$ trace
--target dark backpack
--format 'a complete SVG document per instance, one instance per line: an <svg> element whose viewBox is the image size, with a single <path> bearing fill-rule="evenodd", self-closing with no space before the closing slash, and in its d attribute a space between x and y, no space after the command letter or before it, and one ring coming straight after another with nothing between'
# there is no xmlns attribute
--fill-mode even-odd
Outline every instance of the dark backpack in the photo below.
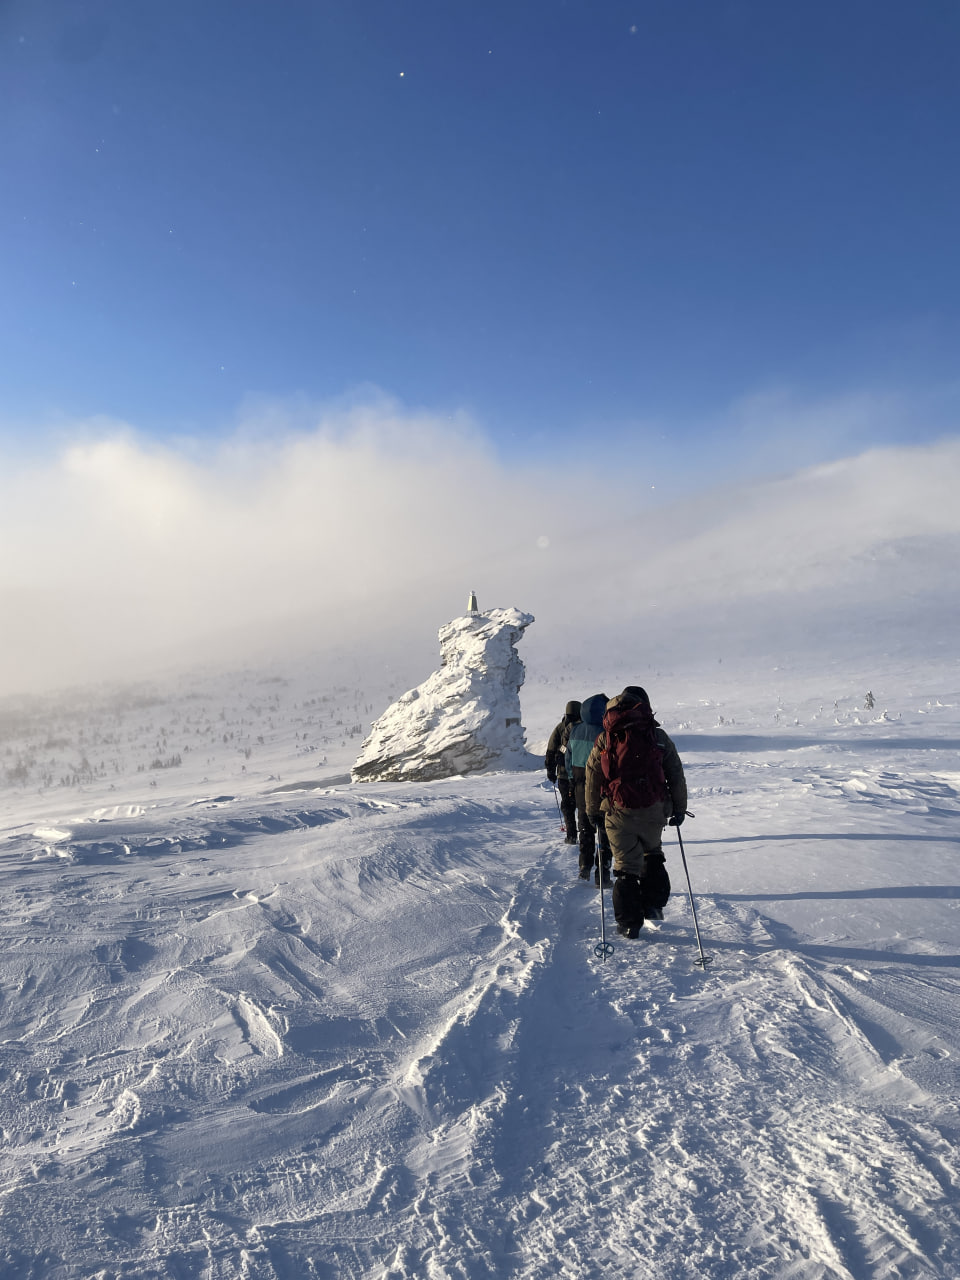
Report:
<svg viewBox="0 0 960 1280"><path fill-rule="evenodd" d="M663 751L656 738L656 722L651 712L642 706L634 705L608 711L604 717L605 745L600 757L602 775L601 792L618 808L646 808L667 799L669 794L662 763Z"/></svg>

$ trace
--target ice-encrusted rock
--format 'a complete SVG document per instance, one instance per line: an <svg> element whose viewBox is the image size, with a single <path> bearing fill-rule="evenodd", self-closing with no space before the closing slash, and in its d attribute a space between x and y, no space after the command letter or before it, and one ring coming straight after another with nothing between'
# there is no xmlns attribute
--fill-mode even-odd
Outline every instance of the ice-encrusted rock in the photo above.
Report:
<svg viewBox="0 0 960 1280"><path fill-rule="evenodd" d="M431 780L483 770L494 765L514 766L525 758L519 691L524 679L524 666L515 647L534 617L515 608L472 613L457 618L440 629L441 667L421 685L399 697L373 725L350 774L354 781Z"/></svg>

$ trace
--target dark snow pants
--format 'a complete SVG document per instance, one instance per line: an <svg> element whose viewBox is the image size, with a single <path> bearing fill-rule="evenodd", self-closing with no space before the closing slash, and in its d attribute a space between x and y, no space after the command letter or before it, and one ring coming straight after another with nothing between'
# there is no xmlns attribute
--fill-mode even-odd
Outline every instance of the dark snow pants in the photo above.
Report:
<svg viewBox="0 0 960 1280"><path fill-rule="evenodd" d="M565 776L558 774L556 784L559 795L560 808L566 828L566 835L568 839L576 839L578 834L577 825L576 800L573 782Z"/></svg>
<svg viewBox="0 0 960 1280"><path fill-rule="evenodd" d="M600 855L604 866L609 868L611 860L611 849L605 826L604 815L600 815L599 826L595 829L586 812L585 795L585 769L574 766L574 784L579 835L579 863L581 871L591 870L598 861L597 854L597 845L599 845Z"/></svg>

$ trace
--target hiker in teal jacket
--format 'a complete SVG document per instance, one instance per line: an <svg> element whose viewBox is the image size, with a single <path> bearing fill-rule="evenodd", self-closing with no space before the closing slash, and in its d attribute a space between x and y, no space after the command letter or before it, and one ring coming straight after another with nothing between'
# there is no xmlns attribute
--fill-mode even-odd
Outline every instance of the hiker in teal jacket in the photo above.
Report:
<svg viewBox="0 0 960 1280"><path fill-rule="evenodd" d="M580 877L588 880L595 865L595 881L599 885L602 875L604 883L609 883L609 871L611 855L602 817L594 824L588 814L585 801L586 763L598 735L602 730L607 699L605 694L601 693L582 701L580 712L580 723L571 726L567 739L565 758L567 775L573 782L577 811ZM599 857L596 851L599 843Z"/></svg>

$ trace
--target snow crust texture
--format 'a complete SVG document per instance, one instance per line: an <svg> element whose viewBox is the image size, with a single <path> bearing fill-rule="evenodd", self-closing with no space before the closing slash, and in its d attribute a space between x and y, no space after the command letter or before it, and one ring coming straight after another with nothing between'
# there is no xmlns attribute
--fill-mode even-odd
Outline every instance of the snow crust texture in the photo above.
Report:
<svg viewBox="0 0 960 1280"><path fill-rule="evenodd" d="M747 697L683 708L684 724L657 706L685 761L694 814L681 829L709 968L701 969L675 832L664 843L674 892L662 921L633 942L612 935L609 892L602 901L613 955L600 961L601 896L577 877L577 849L565 846L551 787L522 769L428 782L316 785L250 792L231 740L208 790L191 789L182 766L148 775L47 791L6 790L0 836L0 1278L8 1280L759 1280L955 1280L960 1273L960 844L960 697L940 685L860 713L863 691L818 711L819 700L760 708ZM577 689L544 684L543 731ZM247 713L254 743L278 716L273 701ZM158 706L141 710L157 732Z"/></svg>
<svg viewBox="0 0 960 1280"><path fill-rule="evenodd" d="M524 666L515 647L534 617L513 608L465 614L440 629L441 667L427 681L400 697L374 724L350 773L354 781L432 780L481 771L494 765L519 765L525 753L519 692L524 680Z"/></svg>

